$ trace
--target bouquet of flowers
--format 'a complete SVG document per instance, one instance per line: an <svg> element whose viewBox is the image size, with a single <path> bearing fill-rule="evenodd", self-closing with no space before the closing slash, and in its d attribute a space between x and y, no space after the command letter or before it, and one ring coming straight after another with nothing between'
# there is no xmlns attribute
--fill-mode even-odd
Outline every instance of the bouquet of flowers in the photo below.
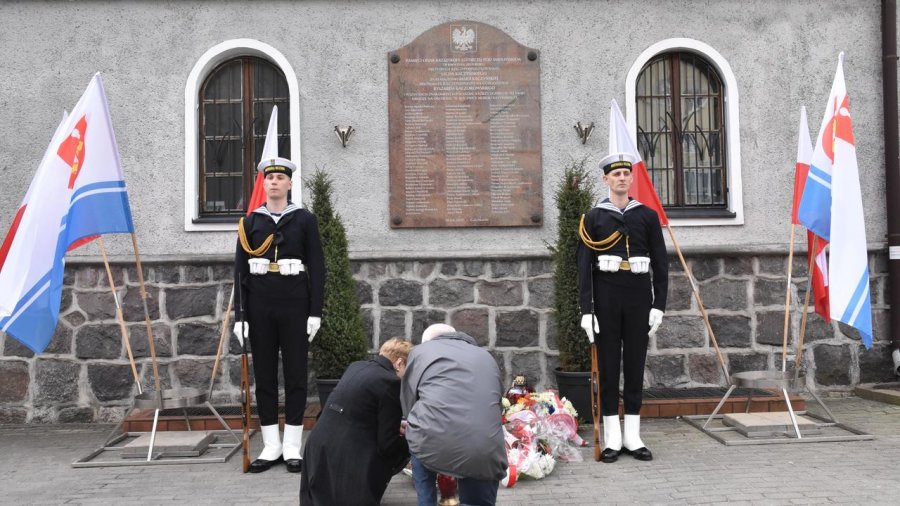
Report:
<svg viewBox="0 0 900 506"><path fill-rule="evenodd" d="M577 434L577 413L570 402L564 398L560 399L556 392L550 390L545 392L530 392L523 395L516 395L513 402L506 398L502 399L504 429L509 466L508 475L502 482L504 486L512 487L521 476L539 479L551 473L557 460L566 461L582 461L578 448L586 444Z"/></svg>

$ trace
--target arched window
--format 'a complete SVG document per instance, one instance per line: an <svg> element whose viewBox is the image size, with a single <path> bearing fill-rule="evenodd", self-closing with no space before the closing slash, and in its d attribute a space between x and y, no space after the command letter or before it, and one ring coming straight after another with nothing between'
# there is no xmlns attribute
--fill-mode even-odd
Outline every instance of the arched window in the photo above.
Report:
<svg viewBox="0 0 900 506"><path fill-rule="evenodd" d="M258 57L242 56L227 60L219 65L206 77L199 91L199 177L198 208L200 221L215 220L235 221L245 213L255 178L255 170L264 145L267 127L273 106L279 106L279 155L287 158L291 158L289 109L290 95L284 74L275 64Z"/></svg>
<svg viewBox="0 0 900 506"><path fill-rule="evenodd" d="M713 48L699 41L685 38L662 40L646 49L635 61L626 80L627 120L667 214L676 225L743 225L743 215L739 126L739 104L737 82L728 62Z"/></svg>
<svg viewBox="0 0 900 506"><path fill-rule="evenodd" d="M272 106L279 105L279 147L281 156L289 157L296 162L301 159L300 128L300 91L296 75L290 62L275 48L257 39L228 39L210 48L196 61L187 78L184 95L184 230L189 231L236 231L238 219L247 203L256 165L263 145ZM300 196L302 179L295 175L294 192Z"/></svg>
<svg viewBox="0 0 900 506"><path fill-rule="evenodd" d="M722 81L714 67L699 55L686 52L672 52L659 55L646 64L638 77L636 89L637 124L637 143L662 202L667 210L686 209L727 209L727 182L726 135Z"/></svg>

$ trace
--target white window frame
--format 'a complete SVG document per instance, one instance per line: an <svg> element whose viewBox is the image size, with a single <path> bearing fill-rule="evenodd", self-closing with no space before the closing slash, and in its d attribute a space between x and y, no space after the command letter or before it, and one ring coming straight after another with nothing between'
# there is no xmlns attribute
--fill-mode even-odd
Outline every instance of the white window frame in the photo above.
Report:
<svg viewBox="0 0 900 506"><path fill-rule="evenodd" d="M295 163L300 160L300 98L298 82L292 66L280 51L265 43L254 39L232 39L216 45L205 52L196 63L190 73L185 88L185 115L184 218L184 231L235 231L238 223L194 223L199 216L199 132L199 91L204 81L215 68L226 60L243 56L254 56L267 60L280 68L286 79L289 91L290 107L289 111L291 156ZM299 170L294 179L295 192L299 195L303 192Z"/></svg>
<svg viewBox="0 0 900 506"><path fill-rule="evenodd" d="M728 210L735 214L732 218L669 218L672 226L701 226L744 225L744 218L742 192L739 109L739 96L736 78L727 60L717 51L707 44L690 38L672 38L660 41L652 45L642 52L633 64L626 77L626 118L631 139L636 139L636 83L641 70L651 59L664 52L684 51L696 53L708 60L716 69L724 81L725 121L727 136L727 156Z"/></svg>

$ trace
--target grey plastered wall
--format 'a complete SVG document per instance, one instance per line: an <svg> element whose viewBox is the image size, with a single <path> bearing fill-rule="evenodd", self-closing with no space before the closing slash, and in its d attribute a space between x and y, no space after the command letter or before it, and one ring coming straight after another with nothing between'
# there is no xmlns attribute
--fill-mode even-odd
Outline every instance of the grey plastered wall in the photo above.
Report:
<svg viewBox="0 0 900 506"><path fill-rule="evenodd" d="M226 232L184 232L184 90L190 70L206 50L228 39L255 38L278 49L296 69L300 92L301 165L307 170L321 166L336 178L337 208L346 220L351 249L356 259L402 254L414 258L449 254L544 254L543 242L555 235L556 218L551 188L569 159L590 156L596 161L605 153L609 100L614 98L624 105L626 74L642 50L663 39L685 37L705 42L724 56L736 75L740 98L740 134L745 225L679 229L679 241L685 248L763 251L786 250L798 110L805 103L815 137L834 72L838 51L846 51L845 72L851 97L870 248L884 245L885 225L881 111L879 1L657 1L547 1L430 2L378 1L252 2L5 2L0 5L0 230L7 229L63 109L71 108L95 71L103 72L143 254L152 257L223 254L233 250L234 235ZM544 203L546 223L540 228L413 230L393 231L388 227L387 52L406 44L432 26L455 19L471 19L491 24L525 45L541 50ZM597 123L598 128L586 146L581 145L571 126L577 121ZM358 130L347 149L341 149L331 128L351 124ZM130 241L123 237L108 240L113 257L130 254ZM96 245L72 254L97 257Z"/></svg>

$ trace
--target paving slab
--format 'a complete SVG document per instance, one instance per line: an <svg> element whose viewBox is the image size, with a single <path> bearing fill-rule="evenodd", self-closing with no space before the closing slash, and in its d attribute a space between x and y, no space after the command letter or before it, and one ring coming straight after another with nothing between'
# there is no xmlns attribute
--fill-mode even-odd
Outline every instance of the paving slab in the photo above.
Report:
<svg viewBox="0 0 900 506"><path fill-rule="evenodd" d="M216 436L204 431L167 431L154 434L145 433L124 445L121 454L121 458L146 458L152 444L153 453L162 457L197 457L203 454Z"/></svg>
<svg viewBox="0 0 900 506"><path fill-rule="evenodd" d="M551 475L540 481L521 480L513 489L500 489L498 503L512 505L675 504L752 504L895 503L900 491L897 468L900 451L900 406L853 397L824 400L840 421L876 435L872 441L730 447L721 444L679 419L651 419L642 422L642 440L655 453L653 462L641 462L626 456L612 465L592 461L593 449L582 449L583 462L559 463ZM103 468L72 468L70 464L100 446L112 426L96 424L90 425L0 425L0 484L2 504L125 505L163 503L200 504L298 504L299 476L288 474L282 466L260 474L242 474L239 453L225 463ZM400 474L391 481L384 498L383 505L416 505L412 479ZM258 434L252 440L254 456L262 447ZM582 427L582 436L592 439L591 427Z"/></svg>
<svg viewBox="0 0 900 506"><path fill-rule="evenodd" d="M725 426L733 427L744 436L751 437L764 437L787 433L795 434L794 428L789 411L782 412L752 413L735 413L723 415L722 421ZM818 434L817 423L813 420L801 415L795 415L797 425L802 435Z"/></svg>

